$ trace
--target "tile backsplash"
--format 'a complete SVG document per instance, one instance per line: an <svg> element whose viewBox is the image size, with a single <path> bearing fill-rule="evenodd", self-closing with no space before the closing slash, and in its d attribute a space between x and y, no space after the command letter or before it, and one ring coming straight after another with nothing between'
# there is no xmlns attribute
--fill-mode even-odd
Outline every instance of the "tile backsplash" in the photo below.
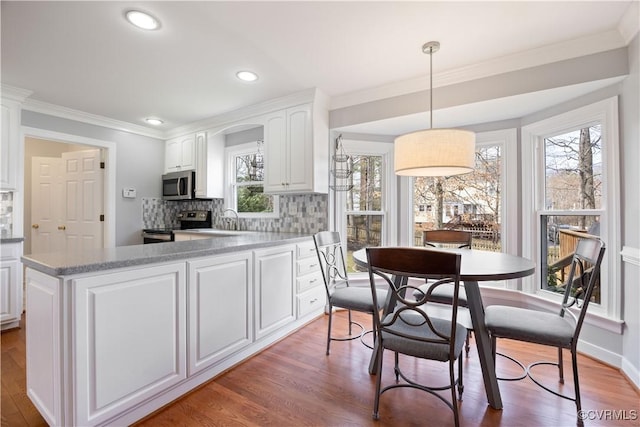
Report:
<svg viewBox="0 0 640 427"><path fill-rule="evenodd" d="M328 196L321 194L306 194L302 195L280 195L280 216L276 218L240 218L239 223L242 230L277 232L288 232L313 233L328 229ZM162 228L167 227L176 228L179 224L175 218L180 211L189 210L212 210L213 228L224 228L224 221L222 215L225 208L223 199L205 200L173 201L167 201L157 198L142 198L142 215L144 228Z"/></svg>
<svg viewBox="0 0 640 427"><path fill-rule="evenodd" d="M0 192L0 237L5 238L12 237L13 227L13 192Z"/></svg>

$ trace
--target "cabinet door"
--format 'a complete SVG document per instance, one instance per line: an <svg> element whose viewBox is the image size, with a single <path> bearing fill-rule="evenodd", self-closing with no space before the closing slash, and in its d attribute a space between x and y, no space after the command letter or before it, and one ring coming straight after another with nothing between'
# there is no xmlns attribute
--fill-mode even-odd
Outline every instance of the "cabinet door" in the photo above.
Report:
<svg viewBox="0 0 640 427"><path fill-rule="evenodd" d="M68 285L73 291L72 341L74 391L76 402L72 421L68 425L97 425L137 405L186 378L186 263L177 263L135 269L73 279Z"/></svg>
<svg viewBox="0 0 640 427"><path fill-rule="evenodd" d="M165 171L166 173L178 171L180 164L182 155L181 150L180 140L175 139L166 141L165 150Z"/></svg>
<svg viewBox="0 0 640 427"><path fill-rule="evenodd" d="M283 192L286 188L287 179L286 172L286 166L289 162L287 152L286 129L286 116L285 111L279 111L266 117L265 121L264 136L265 145L264 160L264 171L265 175L264 186L264 192Z"/></svg>
<svg viewBox="0 0 640 427"><path fill-rule="evenodd" d="M188 135L180 139L180 152L181 162L179 166L181 170L196 169L195 143L195 135Z"/></svg>
<svg viewBox="0 0 640 427"><path fill-rule="evenodd" d="M20 289L22 285L21 280L18 284L18 276L20 264L18 259L12 260L2 260L0 263L0 322L4 324L8 322L15 322L20 320L22 301Z"/></svg>
<svg viewBox="0 0 640 427"><path fill-rule="evenodd" d="M290 160L287 165L288 169L287 176L287 191L294 192L313 191L313 149L311 117L311 104L307 104L292 108L286 110L287 120L287 140L288 154L287 158Z"/></svg>
<svg viewBox="0 0 640 427"><path fill-rule="evenodd" d="M20 107L4 100L1 105L0 146L0 189L5 190L15 190L17 187L17 168L18 162L23 160L18 158Z"/></svg>
<svg viewBox="0 0 640 427"><path fill-rule="evenodd" d="M255 252L255 310L255 328L256 340L294 320L295 316L294 281L294 264L295 246L284 246Z"/></svg>
<svg viewBox="0 0 640 427"><path fill-rule="evenodd" d="M188 262L189 276L189 375L196 373L251 343L252 335L252 254L248 252L221 257L215 257Z"/></svg>

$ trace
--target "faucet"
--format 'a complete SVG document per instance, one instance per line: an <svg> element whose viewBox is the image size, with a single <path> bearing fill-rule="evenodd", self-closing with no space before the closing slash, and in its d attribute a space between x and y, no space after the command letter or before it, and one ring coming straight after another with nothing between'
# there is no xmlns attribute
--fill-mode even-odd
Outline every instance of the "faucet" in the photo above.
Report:
<svg viewBox="0 0 640 427"><path fill-rule="evenodd" d="M234 214L235 215L235 219L234 230L239 230L239 216L236 210L230 208L223 210L223 216L226 218L224 219L228 218L227 215L225 215L228 211Z"/></svg>

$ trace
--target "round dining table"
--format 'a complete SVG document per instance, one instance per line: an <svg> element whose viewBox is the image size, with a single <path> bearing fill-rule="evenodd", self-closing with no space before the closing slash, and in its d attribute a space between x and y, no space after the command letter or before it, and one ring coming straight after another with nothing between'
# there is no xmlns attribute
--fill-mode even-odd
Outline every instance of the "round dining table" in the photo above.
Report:
<svg viewBox="0 0 640 427"><path fill-rule="evenodd" d="M452 252L461 254L460 278L464 283L468 307L479 357L486 392L489 405L496 409L503 409L492 353L490 337L485 325L484 310L478 282L484 281L495 281L522 278L531 275L535 272L535 263L529 259L500 252L492 252L466 248L462 249L445 248L429 249L424 250L438 250ZM352 254L355 264L363 268L368 268L367 261L366 249L359 249ZM389 292L383 309L385 314L393 311L396 302L389 297L393 293ZM377 351L374 350L369 367L369 372L375 375L376 359Z"/></svg>

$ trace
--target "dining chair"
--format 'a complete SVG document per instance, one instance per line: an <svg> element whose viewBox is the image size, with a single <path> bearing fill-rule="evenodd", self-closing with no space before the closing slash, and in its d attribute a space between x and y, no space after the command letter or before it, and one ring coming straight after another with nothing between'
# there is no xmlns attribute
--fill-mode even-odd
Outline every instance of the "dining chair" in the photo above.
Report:
<svg viewBox="0 0 640 427"><path fill-rule="evenodd" d="M372 332L373 328L368 331L360 324L352 320L351 310L374 315L383 307L387 294L386 290L377 288L377 304L374 302L371 291L368 287L360 287L350 286L345 261L340 235L338 232L324 231L317 233L313 236L316 250L321 269L327 297L329 318L328 325L326 354L329 355L331 341L344 341L362 338L368 332ZM348 310L348 337L332 337L331 333L334 307ZM354 335L352 331L353 324L360 328L358 335Z"/></svg>
<svg viewBox="0 0 640 427"><path fill-rule="evenodd" d="M583 424L580 416L581 406L577 357L577 349L578 339L585 316L595 288L599 285L601 264L605 250L605 245L599 238L581 238L578 242L571 262L560 309L558 313L543 312L538 310L498 305L487 306L485 310L485 323L491 337L494 359L496 354L496 339L501 338L522 341L558 348L558 362L542 361L534 362L526 367L514 358L506 356L524 368L524 374L516 379L522 379L528 376L537 385L556 396L576 402L578 424ZM543 365L557 366L559 371L559 383L564 384L563 359L563 349L569 349L571 353L574 384L574 397L561 394L545 386L532 375L531 370L534 366Z"/></svg>
<svg viewBox="0 0 640 427"><path fill-rule="evenodd" d="M423 242L426 247L443 248L449 247L460 248L472 248L472 232L459 230L439 229L437 230L427 230L423 231ZM451 305L453 296L453 286L449 284L438 287L431 292L427 294L427 300L444 304ZM463 307L468 307L467 302L467 297L463 286L459 291L459 295L458 304ZM470 340L472 328L468 328L465 343L465 353L468 357L470 349ZM426 292L428 285L420 287L420 292ZM416 298L420 297L417 290L414 294Z"/></svg>
<svg viewBox="0 0 640 427"><path fill-rule="evenodd" d="M453 253L422 248L396 247L388 248L367 248L368 269L373 299L377 303L376 286L378 278L382 278L388 285L396 304L393 312L374 316L377 359L377 374L373 418L379 420L379 405L381 395L390 389L407 387L422 390L436 397L446 404L454 413L455 426L459 426L459 420L456 387L461 401L463 390L462 359L461 355L467 329L457 322L461 255ZM448 363L449 367L449 385L441 386L430 386L418 383L412 375L407 374L400 369L399 354ZM421 299L407 297L407 293L415 290L425 279L438 275L438 280L429 284L431 289L448 284L454 285L453 299L451 307L434 313L429 307L439 305L428 301L424 292ZM396 379L395 383L381 388L384 349L395 352L394 372ZM450 390L451 396L450 402L438 392ZM453 367L458 359L458 374L456 379Z"/></svg>

